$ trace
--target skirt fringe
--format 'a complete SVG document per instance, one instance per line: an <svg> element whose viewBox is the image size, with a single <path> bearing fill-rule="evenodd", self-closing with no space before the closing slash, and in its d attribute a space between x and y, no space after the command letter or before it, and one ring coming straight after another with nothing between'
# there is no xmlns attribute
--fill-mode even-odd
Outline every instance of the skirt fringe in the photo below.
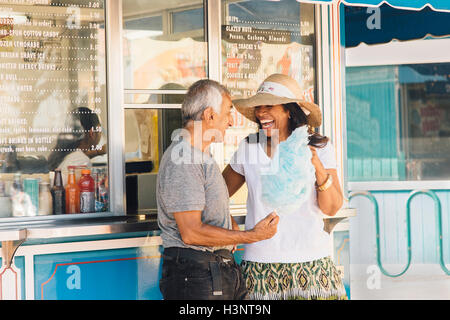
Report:
<svg viewBox="0 0 450 320"><path fill-rule="evenodd" d="M250 300L348 300L347 295L340 275L330 257L324 257L324 258L309 262L299 263L263 263L248 261L242 261L241 267L248 291Z"/></svg>

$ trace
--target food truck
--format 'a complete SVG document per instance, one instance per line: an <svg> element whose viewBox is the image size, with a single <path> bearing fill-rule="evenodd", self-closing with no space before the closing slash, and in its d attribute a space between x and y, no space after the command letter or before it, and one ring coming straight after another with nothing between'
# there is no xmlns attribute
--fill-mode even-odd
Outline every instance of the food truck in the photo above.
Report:
<svg viewBox="0 0 450 320"><path fill-rule="evenodd" d="M333 217L324 216L325 228L331 235L332 256L343 278L348 296L352 298L350 282L352 273L350 255L373 248L357 246L351 251L351 241L362 229L351 231L352 219L358 219L364 209L364 219L373 219L372 209L358 196L373 197L371 191L384 189L361 188L354 172L358 157L348 158L347 103L345 5L368 5L378 9L379 1L343 1L178 0L150 1L128 0L0 0L0 238L1 244L0 299L54 300L95 299L162 300L159 286L162 247L156 217L156 179L161 156L170 143L173 131L181 126L181 103L189 85L202 78L217 80L228 88L234 98L252 96L264 78L275 72L290 75L302 85L305 100L317 102L322 108L323 124L318 130L330 138L337 156L338 173L346 201L340 211ZM225 167L241 140L258 128L234 109L233 126L228 129L224 142L211 145L211 152L221 169ZM245 220L247 191L244 185L230 200L230 212L242 227ZM426 5L435 10L450 10L450 6L438 1L420 1L390 0L391 5L418 10ZM78 189L69 182L87 181ZM235 255L238 262L243 249L239 247ZM432 117L438 110L422 111ZM80 208L71 209L70 203L80 203ZM407 188L419 189L419 184L412 183ZM363 100L358 106L370 108ZM385 201L375 194L375 201Z"/></svg>

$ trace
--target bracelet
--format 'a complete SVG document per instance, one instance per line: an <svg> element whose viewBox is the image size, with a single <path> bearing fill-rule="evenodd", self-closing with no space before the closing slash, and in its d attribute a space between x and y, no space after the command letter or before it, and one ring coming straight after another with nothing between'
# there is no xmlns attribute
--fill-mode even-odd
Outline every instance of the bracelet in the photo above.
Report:
<svg viewBox="0 0 450 320"><path fill-rule="evenodd" d="M321 185L317 185L317 180L316 183L316 189L319 191L324 191L331 187L331 186L333 183L332 175L328 173L326 181Z"/></svg>

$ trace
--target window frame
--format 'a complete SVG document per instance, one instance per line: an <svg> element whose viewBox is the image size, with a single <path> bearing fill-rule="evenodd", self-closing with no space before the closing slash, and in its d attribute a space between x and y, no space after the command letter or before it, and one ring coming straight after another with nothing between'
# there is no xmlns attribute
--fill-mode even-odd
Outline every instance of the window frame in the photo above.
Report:
<svg viewBox="0 0 450 320"><path fill-rule="evenodd" d="M389 45L385 44L367 46L345 49L346 53L346 60L345 67L360 66L406 65L413 64L448 63L448 56L445 56L445 50L438 49L440 45L438 41L442 39L437 39L427 40L419 39L419 40L400 42ZM369 191L400 191L421 189L442 190L450 190L450 180L413 180L391 181L347 181L349 191L358 191L362 190ZM433 57L421 55L421 49L424 41L428 41L426 43L430 52L434 52ZM404 130L404 124L397 118L397 122L401 127ZM445 41L446 47L450 46L450 38ZM406 148L401 142L397 147ZM394 52L398 53L395 55L391 54ZM397 110L397 116L400 110ZM402 136L405 133L401 131Z"/></svg>
<svg viewBox="0 0 450 320"><path fill-rule="evenodd" d="M226 3L219 0L204 0L203 3L205 23L205 38L208 50L207 54L208 60L208 78L220 82L222 81L221 31L221 27L224 15L226 11ZM322 45L322 36L321 32L328 32L328 30L320 28L321 14L321 5L314 3L315 58L314 60L315 78L315 98L318 104L322 105L324 91L322 84L324 80L319 70L322 70L324 61L322 57L328 58L321 53L328 48ZM122 109L124 113L126 109L180 109L182 104L155 104L133 103L122 103ZM188 90L170 90L148 89L127 89L123 88L123 97L128 94L185 94ZM191 5L173 9L165 10L166 18L163 17L163 29L169 31L171 30L170 24L172 13L192 9L198 8L198 6ZM218 163L223 163L223 142L211 144L211 151ZM230 204L231 215L238 216L246 214L246 204ZM319 130L323 132L323 126L327 125L331 126L331 122L326 121ZM229 4L238 0L229 0ZM123 28L122 20L119 27ZM161 150L159 150L159 155L162 155Z"/></svg>
<svg viewBox="0 0 450 320"><path fill-rule="evenodd" d="M107 146L108 150L107 155L108 176L109 184L108 192L109 196L109 206L108 211L104 212L69 214L22 217L5 217L0 219L0 227L15 225L22 225L26 226L33 223L57 221L72 220L81 221L91 219L106 218L124 215L124 203L125 197L123 192L125 183L125 180L121 181L123 164L120 160L120 155L124 144L117 144L122 134L123 130L121 130L120 125L123 121L118 119L123 117L119 111L120 97L113 94L123 87L121 80L117 81L116 76L119 74L122 80L122 74L117 66L121 61L121 54L119 57L116 52L118 47L122 48L121 41L117 41L117 36L121 31L117 27L121 22L121 4L122 0L104 0L104 16L105 38L106 99L107 121L105 125L108 129ZM110 129L114 126L114 130Z"/></svg>

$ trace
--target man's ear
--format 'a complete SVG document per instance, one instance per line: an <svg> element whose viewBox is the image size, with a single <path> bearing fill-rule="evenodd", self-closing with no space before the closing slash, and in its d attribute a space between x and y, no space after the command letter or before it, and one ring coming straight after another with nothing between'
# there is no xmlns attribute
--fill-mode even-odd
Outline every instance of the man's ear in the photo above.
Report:
<svg viewBox="0 0 450 320"><path fill-rule="evenodd" d="M213 120L214 116L214 112L212 108L213 107L208 107L203 111L202 116L202 120L204 120L208 121Z"/></svg>

